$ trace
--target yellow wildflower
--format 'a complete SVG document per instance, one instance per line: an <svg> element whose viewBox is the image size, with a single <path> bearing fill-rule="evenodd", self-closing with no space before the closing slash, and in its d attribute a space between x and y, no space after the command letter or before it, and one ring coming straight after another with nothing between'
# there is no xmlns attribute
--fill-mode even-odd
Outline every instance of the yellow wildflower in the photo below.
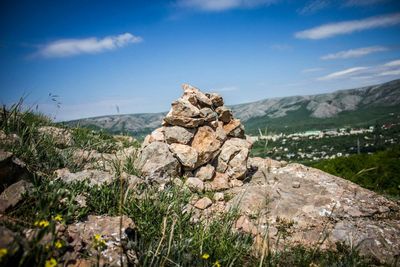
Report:
<svg viewBox="0 0 400 267"><path fill-rule="evenodd" d="M54 218L55 221L57 221L61 222L63 219L63 217L59 214L57 214Z"/></svg>
<svg viewBox="0 0 400 267"><path fill-rule="evenodd" d="M42 227L43 228L47 228L45 227L49 226L49 222L45 220L39 220L41 221L37 221L33 224L36 226Z"/></svg>
<svg viewBox="0 0 400 267"><path fill-rule="evenodd" d="M59 240L57 240L54 245L57 249L59 249L63 247L63 243Z"/></svg>
<svg viewBox="0 0 400 267"><path fill-rule="evenodd" d="M201 258L206 260L211 256L207 253L204 253L201 257Z"/></svg>
<svg viewBox="0 0 400 267"><path fill-rule="evenodd" d="M45 267L55 267L57 266L57 262L54 258L50 258L52 259L46 260L45 265Z"/></svg>
<svg viewBox="0 0 400 267"><path fill-rule="evenodd" d="M212 265L216 267L221 267L221 265L219 261L217 260L218 261L214 261L216 262Z"/></svg>
<svg viewBox="0 0 400 267"><path fill-rule="evenodd" d="M0 260L1 262L2 258L8 254L8 249L6 248L0 248Z"/></svg>
<svg viewBox="0 0 400 267"><path fill-rule="evenodd" d="M100 234L96 234L95 233L94 238L96 241L100 241L101 239L101 235Z"/></svg>

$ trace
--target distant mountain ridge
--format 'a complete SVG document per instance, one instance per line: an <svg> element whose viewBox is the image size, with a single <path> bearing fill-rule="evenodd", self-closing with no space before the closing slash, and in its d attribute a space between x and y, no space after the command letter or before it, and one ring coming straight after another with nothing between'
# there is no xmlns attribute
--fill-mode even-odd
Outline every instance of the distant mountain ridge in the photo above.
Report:
<svg viewBox="0 0 400 267"><path fill-rule="evenodd" d="M400 110L400 79L380 84L353 89L341 90L330 93L304 96L297 96L274 98L266 99L254 102L230 106L235 116L243 121L247 131L254 134L258 128L270 127L276 130L284 130L293 127L295 130L298 123L305 127L317 128L319 127L340 126L340 122L347 123L360 123L363 121L357 121L358 116L361 120L369 122L376 119L381 119L387 115ZM84 126L104 129L113 133L122 132L132 133L138 135L145 134L154 129L160 126L162 118L165 116L167 112L149 113L104 116L82 119L66 122L69 126L78 124Z"/></svg>

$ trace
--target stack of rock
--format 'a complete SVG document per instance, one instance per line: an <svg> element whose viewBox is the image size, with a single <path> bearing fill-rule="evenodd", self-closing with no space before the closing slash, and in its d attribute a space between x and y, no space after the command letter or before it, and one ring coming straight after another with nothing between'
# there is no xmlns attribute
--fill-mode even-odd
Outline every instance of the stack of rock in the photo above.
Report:
<svg viewBox="0 0 400 267"><path fill-rule="evenodd" d="M163 120L162 127L155 130L145 138L138 158L135 163L137 167L144 176L156 179L163 178L180 177L184 176L188 177L187 184L192 190L211 190L215 191L227 189L234 186L240 186L246 175L248 157L252 143L247 141L244 134L244 128L239 119L234 119L231 110L224 106L224 102L221 96L215 93L205 94L193 86L183 84L183 96L172 103L172 108Z"/></svg>

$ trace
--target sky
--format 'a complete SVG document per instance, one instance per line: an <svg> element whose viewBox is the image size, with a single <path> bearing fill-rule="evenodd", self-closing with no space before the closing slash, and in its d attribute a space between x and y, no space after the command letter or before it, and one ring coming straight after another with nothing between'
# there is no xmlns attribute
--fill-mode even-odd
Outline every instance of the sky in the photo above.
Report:
<svg viewBox="0 0 400 267"><path fill-rule="evenodd" d="M33 1L3 0L0 5L0 105L11 105L24 96L27 107L33 107L59 121L105 115L168 111L171 102L182 94L181 83L189 83L207 92L219 92L224 98L226 104L237 104L275 97L317 94L381 83L400 78L400 0L227 0L113 1L69 0Z"/></svg>

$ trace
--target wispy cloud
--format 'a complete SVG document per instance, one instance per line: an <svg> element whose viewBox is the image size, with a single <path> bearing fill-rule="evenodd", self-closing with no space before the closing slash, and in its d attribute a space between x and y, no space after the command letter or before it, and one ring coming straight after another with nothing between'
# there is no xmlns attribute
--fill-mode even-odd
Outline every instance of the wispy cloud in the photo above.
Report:
<svg viewBox="0 0 400 267"><path fill-rule="evenodd" d="M227 87L223 87L214 89L214 91L219 92L228 92L235 91L239 90L239 87L235 86L225 86Z"/></svg>
<svg viewBox="0 0 400 267"><path fill-rule="evenodd" d="M125 33L120 35L112 36L107 36L103 38L99 39L95 37L86 38L80 39L63 39L51 42L47 44L40 46L39 50L33 55L36 56L48 58L73 56L81 54L92 54L99 53L123 47L129 44L142 42L140 41L144 40L141 37L132 35L131 33Z"/></svg>
<svg viewBox="0 0 400 267"><path fill-rule="evenodd" d="M346 77L356 74L356 73L367 69L367 67L352 67L354 68L349 68L344 70L332 73L322 77L321 77L317 79L323 81L326 80L331 80Z"/></svg>
<svg viewBox="0 0 400 267"><path fill-rule="evenodd" d="M371 29L378 28L387 27L395 25L400 24L400 13L391 14L371 17L359 20L354 20L346 21L335 23L326 24L313 28L295 33L295 37L301 39L320 39L329 38L337 35L348 34L355 32Z"/></svg>
<svg viewBox="0 0 400 267"><path fill-rule="evenodd" d="M321 81L325 81L339 79L349 79L347 78L356 79L372 79L377 77L386 76L400 76L400 60L394 60L386 63L373 66L363 67L355 67L331 73L327 75L317 78L317 80Z"/></svg>
<svg viewBox="0 0 400 267"><path fill-rule="evenodd" d="M191 8L198 9L204 11L221 11L238 8L251 8L259 6L268 5L277 2L277 0L179 0L175 3L180 7L187 8Z"/></svg>
<svg viewBox="0 0 400 267"><path fill-rule="evenodd" d="M318 72L324 70L324 69L319 67L317 68L310 68L304 69L303 68L302 73L309 73Z"/></svg>
<svg viewBox="0 0 400 267"><path fill-rule="evenodd" d="M321 57L322 60L344 59L361 57L372 53L380 52L390 50L386 47L382 46L372 46L368 47L364 47L355 49L352 49L326 55Z"/></svg>
<svg viewBox="0 0 400 267"><path fill-rule="evenodd" d="M391 61L384 64L384 66L391 67L395 67L400 66L400 60L393 60L395 61Z"/></svg>
<svg viewBox="0 0 400 267"><path fill-rule="evenodd" d="M310 15L315 13L319 11L328 7L331 3L331 1L329 0L311 0L313 1L309 1L305 6L300 9L297 10L297 12L301 15Z"/></svg>

